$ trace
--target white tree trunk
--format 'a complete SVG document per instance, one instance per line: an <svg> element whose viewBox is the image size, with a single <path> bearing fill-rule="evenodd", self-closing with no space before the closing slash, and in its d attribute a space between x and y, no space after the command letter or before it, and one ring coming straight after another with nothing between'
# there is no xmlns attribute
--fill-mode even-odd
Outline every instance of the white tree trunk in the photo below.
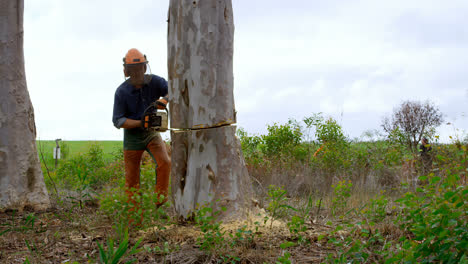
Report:
<svg viewBox="0 0 468 264"><path fill-rule="evenodd" d="M234 31L232 5L230 0L171 0L169 10L168 41L168 62L171 127L180 130L172 131L172 194L176 211L182 217L186 218L196 209L197 205L214 202L216 207L226 207L228 211L222 216L229 219L240 218L246 210L250 209L253 191L242 153L240 143L235 135L236 127L230 125L236 122L233 91L233 35Z"/></svg>
<svg viewBox="0 0 468 264"><path fill-rule="evenodd" d="M45 209L50 206L49 197L44 182L36 146L36 133L33 108L30 99L26 84L24 64L23 43L23 15L24 5L23 0L0 0L0 122L0 212L9 209L15 209L22 210L25 206L37 210Z"/></svg>
<svg viewBox="0 0 468 264"><path fill-rule="evenodd" d="M171 132L172 142L172 190L176 212L181 216L186 217L199 205L214 202L216 208L224 207L228 210L224 214L228 218L237 218L242 216L245 211L250 209L252 194L252 187L241 149L240 143L235 134L236 126L225 126L221 127L188 131L175 131Z"/></svg>
<svg viewBox="0 0 468 264"><path fill-rule="evenodd" d="M169 10L168 47L168 61L169 83L171 98L171 128L204 128L236 123L233 90L233 36L234 30L231 0L171 0Z"/></svg>

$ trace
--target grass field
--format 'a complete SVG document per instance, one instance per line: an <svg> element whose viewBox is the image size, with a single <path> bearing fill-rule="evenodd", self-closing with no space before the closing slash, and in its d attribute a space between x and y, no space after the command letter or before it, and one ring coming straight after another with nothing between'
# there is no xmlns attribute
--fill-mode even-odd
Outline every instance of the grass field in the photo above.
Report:
<svg viewBox="0 0 468 264"><path fill-rule="evenodd" d="M122 151L122 141L60 141L61 153L61 158L64 159L70 158L84 154L88 152L91 146L95 144L99 145L103 152L103 156L104 160L111 160L114 154ZM51 169L55 162L53 158L53 151L56 145L55 141L49 140L38 140L37 145L40 159L43 163L44 159L48 165Z"/></svg>

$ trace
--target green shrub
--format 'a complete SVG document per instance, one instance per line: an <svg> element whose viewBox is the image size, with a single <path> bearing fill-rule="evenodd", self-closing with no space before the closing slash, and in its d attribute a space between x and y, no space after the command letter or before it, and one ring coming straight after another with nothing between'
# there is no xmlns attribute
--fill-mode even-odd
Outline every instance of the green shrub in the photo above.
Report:
<svg viewBox="0 0 468 264"><path fill-rule="evenodd" d="M331 177L339 172L343 172L349 165L349 141L345 135L341 126L332 118L324 119L321 114L316 114L311 117L304 119L304 121L308 127L315 126L315 137L320 147L314 154L315 157L319 166L326 174L328 185L331 183Z"/></svg>
<svg viewBox="0 0 468 264"><path fill-rule="evenodd" d="M403 212L398 220L401 228L410 234L409 238L404 236L402 244L404 252L395 256L392 260L402 260L423 263L435 262L452 263L458 263L467 258L468 254L468 190L467 186L459 185L459 175L448 173L446 177L442 179L441 177L432 175L428 177L425 176L420 178L423 181L428 181L427 185L417 188L415 193L409 192L397 201L403 208Z"/></svg>
<svg viewBox="0 0 468 264"><path fill-rule="evenodd" d="M281 125L276 123L267 126L268 134L261 136L262 142L260 147L265 156L270 157L278 157L282 155L290 156L296 146L300 144L302 135L301 128L297 121L290 119L288 123Z"/></svg>

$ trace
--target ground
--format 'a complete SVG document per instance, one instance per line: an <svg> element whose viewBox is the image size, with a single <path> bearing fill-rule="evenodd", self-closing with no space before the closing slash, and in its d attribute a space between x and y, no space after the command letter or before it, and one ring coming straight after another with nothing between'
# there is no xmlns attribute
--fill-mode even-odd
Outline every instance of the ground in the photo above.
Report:
<svg viewBox="0 0 468 264"><path fill-rule="evenodd" d="M99 262L99 252L97 243L106 244L106 240L115 235L113 227L113 221L100 213L94 203L88 203L82 209L76 208L55 207L43 212L7 212L0 214L0 263L74 263ZM268 223L260 225L255 234L255 240L248 242L240 242L227 250L221 248L218 255L202 251L196 242L198 237L203 235L199 228L192 222L178 223L167 222L164 229L156 227L139 230L130 228L130 245L134 245L139 239L142 250L131 258L137 259L139 263L202 263L222 261L222 257L235 259L241 263L273 263L283 252L278 246L285 241L291 240L285 223L279 220L270 228ZM329 251L325 245L317 241L318 236L330 229L328 225L309 223L307 234L308 243L302 247L296 247L290 252L297 263L320 263ZM226 231L225 237L235 233L238 228L247 225L247 229L254 228L254 221L262 221L262 218L253 218L249 221L228 223L221 227Z"/></svg>

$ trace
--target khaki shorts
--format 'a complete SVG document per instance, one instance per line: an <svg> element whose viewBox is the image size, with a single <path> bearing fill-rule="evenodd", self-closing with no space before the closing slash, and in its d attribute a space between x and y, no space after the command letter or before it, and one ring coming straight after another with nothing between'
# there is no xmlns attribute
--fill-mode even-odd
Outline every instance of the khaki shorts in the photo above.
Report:
<svg viewBox="0 0 468 264"><path fill-rule="evenodd" d="M158 132L151 131L151 132L146 131L140 128L135 128L133 129L124 129L124 140L123 145L124 143L123 149L126 150L145 150L147 146L150 142L152 140L156 137L161 137L160 133Z"/></svg>

